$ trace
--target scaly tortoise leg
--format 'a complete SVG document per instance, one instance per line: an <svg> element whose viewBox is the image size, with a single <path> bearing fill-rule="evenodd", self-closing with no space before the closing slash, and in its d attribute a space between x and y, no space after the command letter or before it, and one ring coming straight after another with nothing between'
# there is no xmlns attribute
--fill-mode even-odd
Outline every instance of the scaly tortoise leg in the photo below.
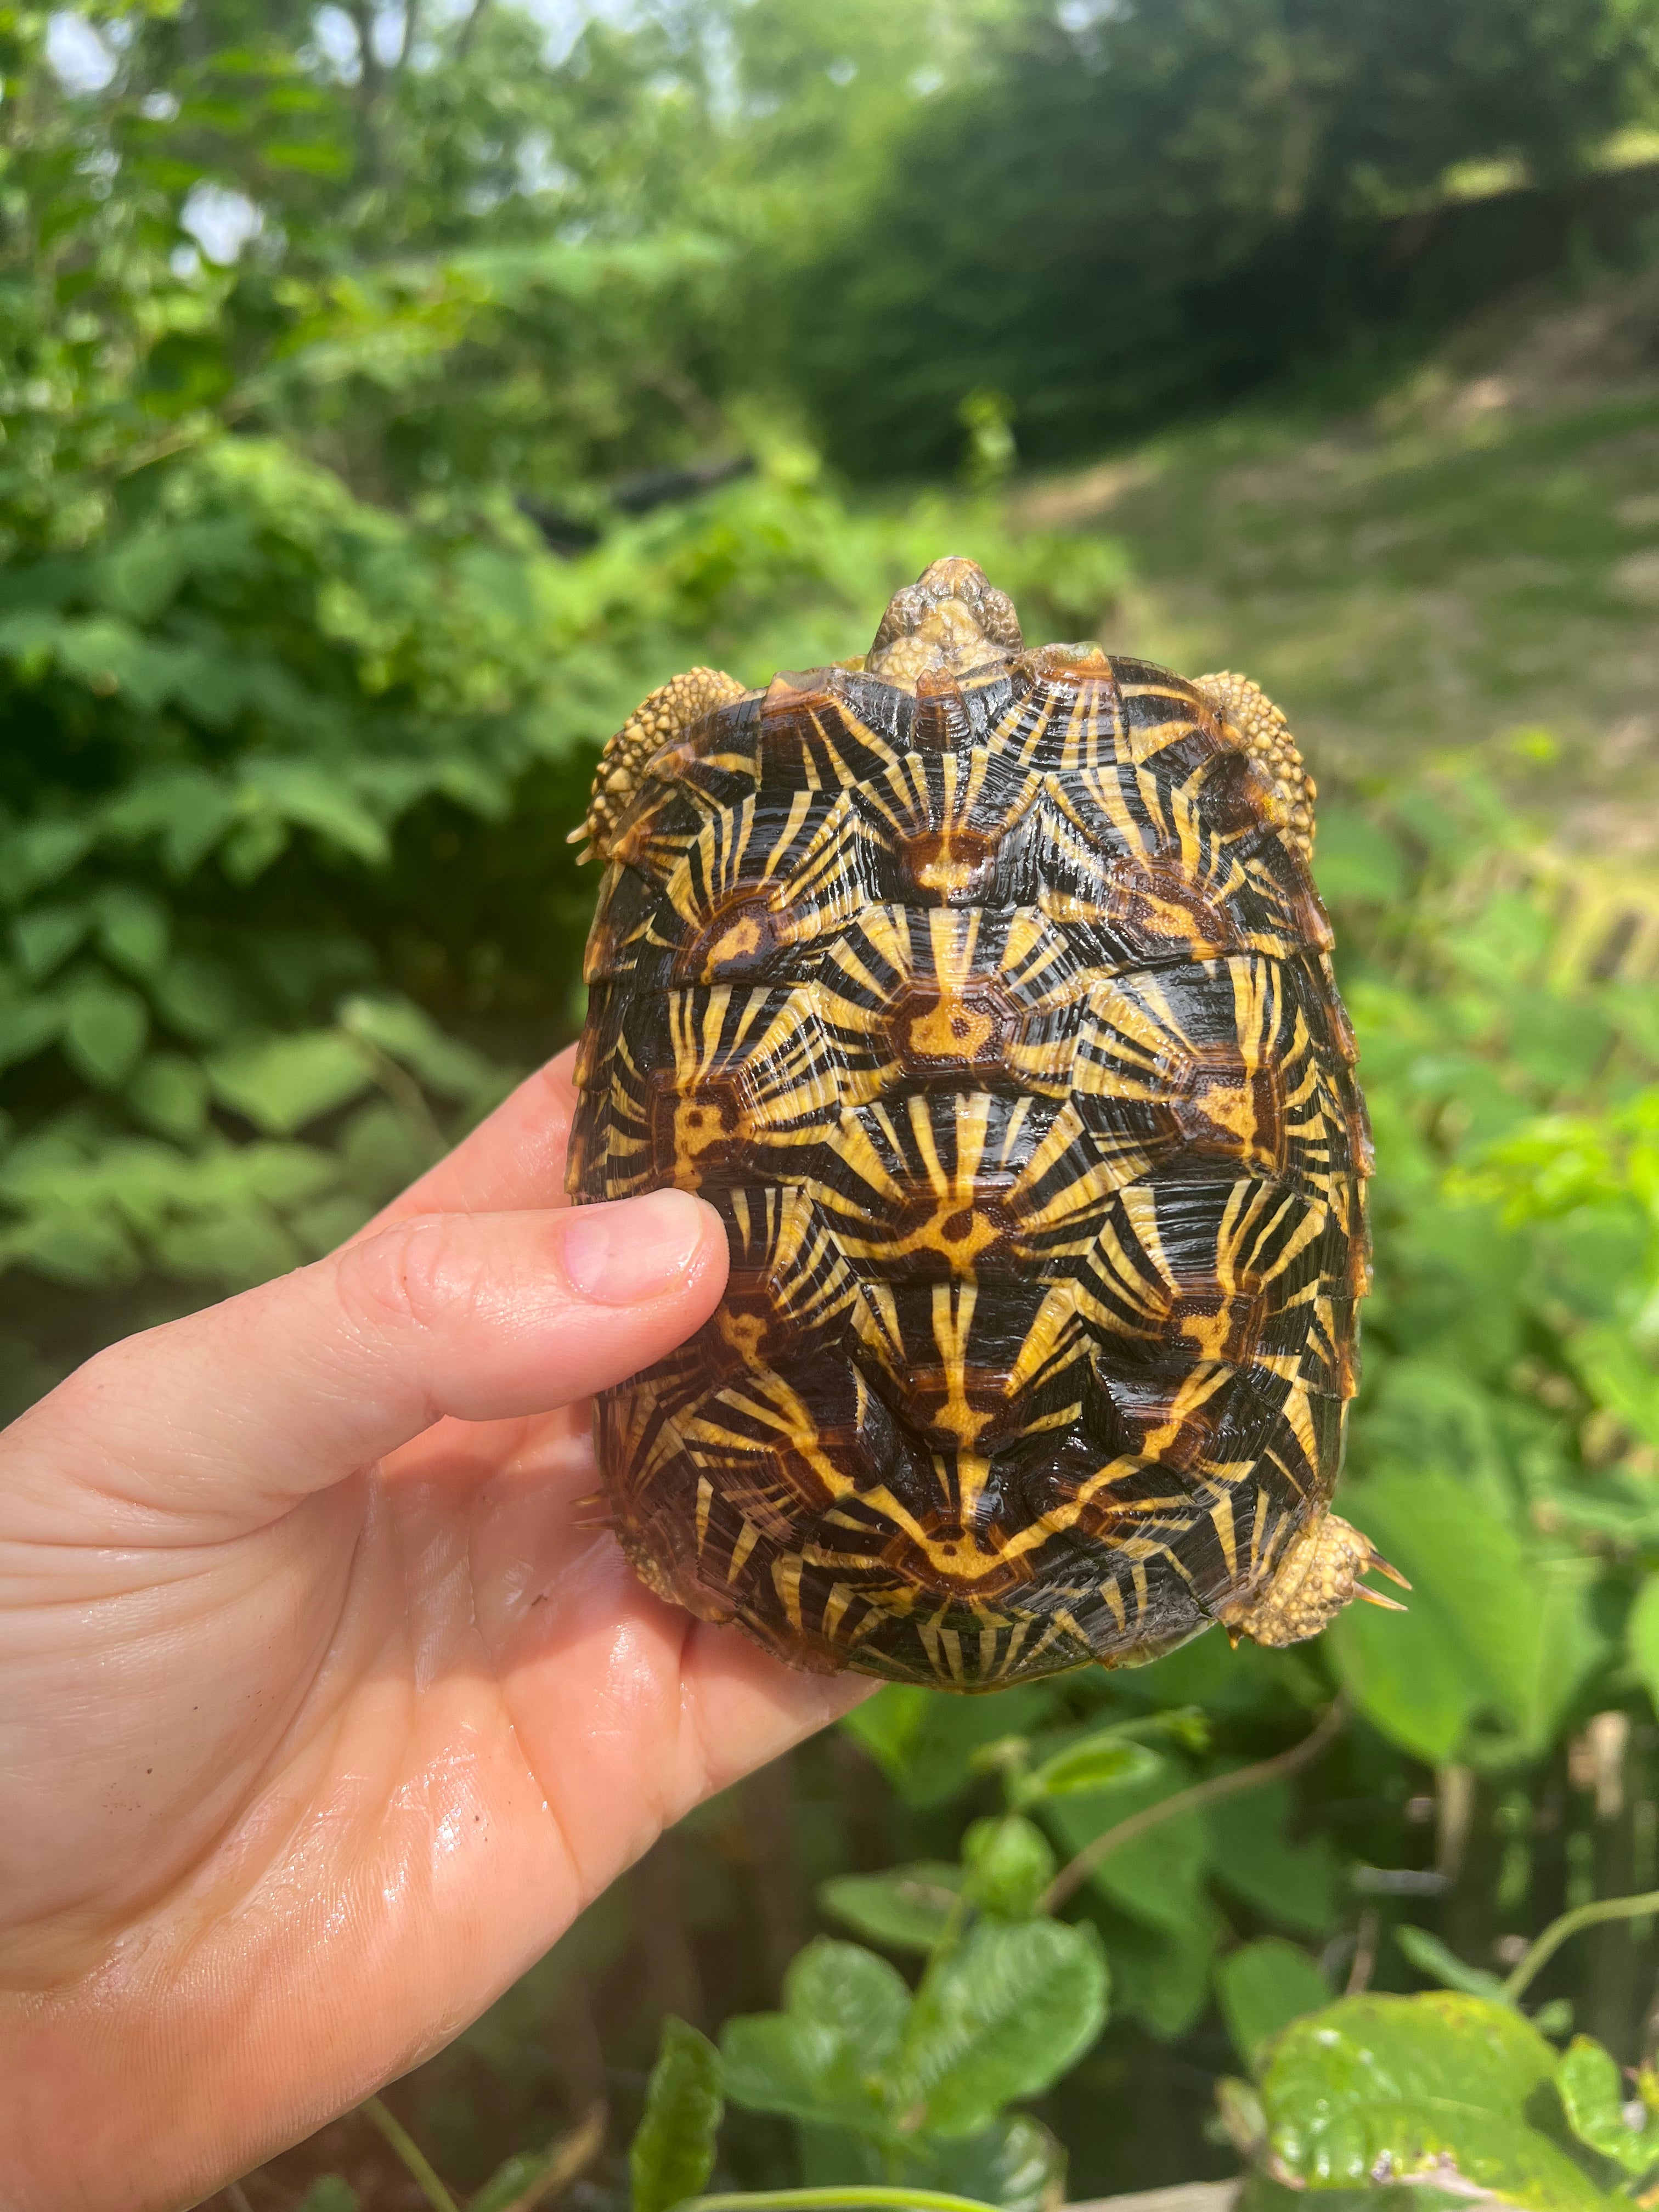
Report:
<svg viewBox="0 0 1659 2212"><path fill-rule="evenodd" d="M1292 1541L1267 1584L1245 1602L1220 1608L1219 1616L1233 1644L1243 1637L1273 1649L1292 1644L1317 1634L1336 1613L1356 1597L1387 1609L1405 1610L1397 1601L1364 1586L1359 1577L1374 1570L1407 1590L1411 1586L1406 1577L1380 1556L1368 1537L1334 1513L1326 1512L1303 1529Z"/></svg>
<svg viewBox="0 0 1659 2212"><path fill-rule="evenodd" d="M1219 672L1194 678L1194 686L1212 707L1228 732L1247 754L1271 790L1281 817L1279 825L1286 841L1310 861L1315 832L1314 803L1317 792L1282 713L1250 679L1231 672Z"/></svg>
<svg viewBox="0 0 1659 2212"><path fill-rule="evenodd" d="M586 842L577 865L595 856L605 861L616 825L643 781L651 760L705 714L744 696L746 688L725 672L699 665L679 674L650 695L607 741L597 768L586 819L567 839L573 843Z"/></svg>

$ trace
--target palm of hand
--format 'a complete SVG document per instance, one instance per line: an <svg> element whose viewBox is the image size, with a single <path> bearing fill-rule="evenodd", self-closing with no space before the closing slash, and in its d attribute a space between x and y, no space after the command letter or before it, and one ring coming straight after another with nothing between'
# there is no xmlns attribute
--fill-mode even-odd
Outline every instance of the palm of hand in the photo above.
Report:
<svg viewBox="0 0 1659 2212"><path fill-rule="evenodd" d="M579 1525L595 1475L585 1401L556 1407L599 1340L604 1381L665 1350L706 1317L724 1278L718 1231L668 1296L597 1315L597 1339L574 1308L514 1328L528 1301L510 1272L501 1302L465 1282L450 1334L486 1372L447 1388L432 1279L375 1272L344 1295L336 1336L415 1325L432 1330L430 1397L412 1419L394 1390L385 1418L413 1439L368 1464L281 1496L286 1462L380 1418L351 1401L351 1357L295 1362L272 1304L302 1277L114 1349L0 1439L0 1558L14 1558L0 1601L0 1763L18 1765L21 1814L0 1855L0 2078L12 2081L24 2206L162 2207L213 2186L431 2052L491 2001L672 1819L844 1708L855 1689L781 1669L733 1632L711 1630L648 1596L607 1534ZM392 1212L490 1213L497 1246L546 1224L561 1184L568 1092L557 1067L531 1084ZM149 2174L133 2175L134 2114L159 2141ZM508 1418L430 1418L458 1395Z"/></svg>

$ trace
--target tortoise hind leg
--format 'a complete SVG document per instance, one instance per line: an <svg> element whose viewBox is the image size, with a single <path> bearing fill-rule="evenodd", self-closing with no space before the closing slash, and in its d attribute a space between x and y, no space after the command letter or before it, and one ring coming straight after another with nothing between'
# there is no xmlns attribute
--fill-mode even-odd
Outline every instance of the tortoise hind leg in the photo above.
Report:
<svg viewBox="0 0 1659 2212"><path fill-rule="evenodd" d="M1356 1597L1388 1609L1404 1610L1399 1602L1364 1586L1360 1577L1374 1570L1408 1590L1410 1583L1378 1553L1368 1537L1336 1515L1327 1512L1304 1529L1293 1540L1267 1583L1246 1601L1220 1609L1219 1616L1235 1645L1242 1636L1270 1648L1281 1648L1316 1636L1338 1612Z"/></svg>

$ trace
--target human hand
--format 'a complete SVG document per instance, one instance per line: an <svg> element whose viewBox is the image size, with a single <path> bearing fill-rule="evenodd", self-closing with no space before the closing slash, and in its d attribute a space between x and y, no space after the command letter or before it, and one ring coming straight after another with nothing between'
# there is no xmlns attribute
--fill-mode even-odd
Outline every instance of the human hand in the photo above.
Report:
<svg viewBox="0 0 1659 2212"><path fill-rule="evenodd" d="M429 2055L477 2014L674 1819L853 1704L865 1685L791 1673L733 1631L711 1628L654 1600L635 1581L611 1535L579 1528L574 1508L597 1484L585 1395L666 1352L712 1312L726 1279L726 1241L713 1210L678 1192L570 1211L562 1191L573 1099L567 1057L542 1072L361 1237L317 1265L106 1349L0 1435L0 2205L7 2212L149 2212L192 2201Z"/></svg>

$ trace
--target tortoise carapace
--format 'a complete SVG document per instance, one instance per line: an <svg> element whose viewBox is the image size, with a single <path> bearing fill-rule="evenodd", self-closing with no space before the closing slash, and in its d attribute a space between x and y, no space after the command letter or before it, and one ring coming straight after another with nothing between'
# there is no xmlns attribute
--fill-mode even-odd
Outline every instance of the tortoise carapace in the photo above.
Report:
<svg viewBox="0 0 1659 2212"><path fill-rule="evenodd" d="M1314 790L1280 714L1242 677L1182 678L1085 643L1024 649L1013 606L969 561L942 559L890 603L868 654L751 690L699 667L655 692L606 746L584 834L607 867L591 937L569 1192L590 1202L675 1183L718 1208L730 1239L730 1283L716 1315L681 1349L599 1401L597 1447L614 1528L647 1585L708 1620L734 1621L792 1663L975 1691L1075 1667L1148 1661L1212 1623L1270 1645L1309 1637L1354 1595L1377 1559L1367 1540L1328 1511L1356 1375L1356 1304L1367 1286L1368 1133L1323 911L1309 876Z"/></svg>

